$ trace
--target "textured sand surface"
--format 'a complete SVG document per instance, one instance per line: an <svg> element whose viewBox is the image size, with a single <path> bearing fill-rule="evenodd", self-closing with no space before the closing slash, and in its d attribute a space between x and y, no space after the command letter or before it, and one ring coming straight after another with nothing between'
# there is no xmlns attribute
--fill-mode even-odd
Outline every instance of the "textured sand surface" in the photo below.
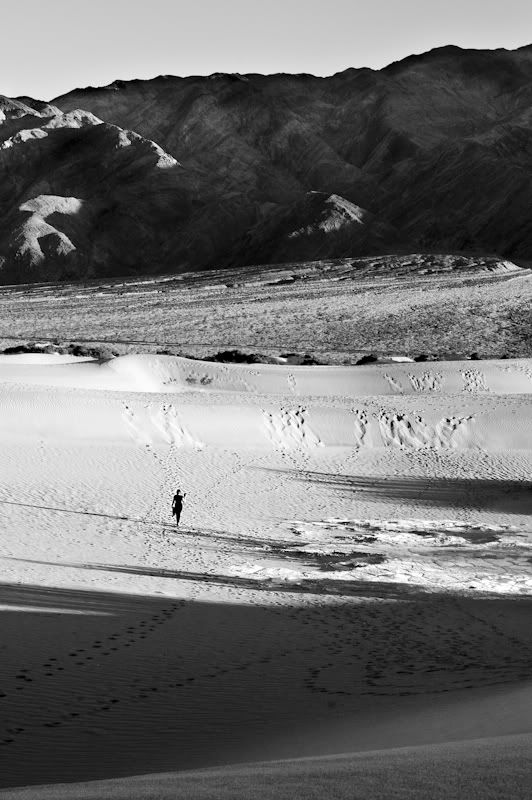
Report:
<svg viewBox="0 0 532 800"><path fill-rule="evenodd" d="M173 800L177 798L189 800L246 800L250 797L265 800L288 797L298 800L320 800L325 797L341 800L389 800L393 797L405 800L456 800L467 797L477 800L498 800L502 797L518 800L529 800L531 735L523 735L446 744L423 746L328 758L258 764L177 774L146 775L130 779L66 785L42 786L5 792L5 800L96 800Z"/></svg>
<svg viewBox="0 0 532 800"><path fill-rule="evenodd" d="M0 362L0 464L1 584L0 751L3 787L157 773L250 761L341 753L530 733L532 497L531 361L525 360L321 368L219 365L166 357L128 356L104 364L47 357ZM489 752L469 745L464 751L439 750L434 757L444 772L464 752L473 764ZM168 509L176 485L188 492L181 530L177 533ZM502 739L491 746L504 774L511 772L512 751ZM394 762L377 759L377 772Z"/></svg>

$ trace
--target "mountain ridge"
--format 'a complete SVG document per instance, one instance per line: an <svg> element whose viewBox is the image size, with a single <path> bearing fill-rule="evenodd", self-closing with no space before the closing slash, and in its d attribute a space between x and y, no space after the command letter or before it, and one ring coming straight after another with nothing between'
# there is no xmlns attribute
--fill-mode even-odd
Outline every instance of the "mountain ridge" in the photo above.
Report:
<svg viewBox="0 0 532 800"><path fill-rule="evenodd" d="M0 175L18 191L0 192L0 282L184 270L236 264L347 256L398 251L482 251L526 260L532 251L532 222L528 219L532 195L526 176L532 167L532 45L512 50L467 50L451 45L412 55L379 70L351 68L324 78L305 74L178 76L116 81L105 87L74 90L47 103L27 97L0 102ZM23 210L42 195L80 198L83 211L68 257L49 248L45 257L27 261L31 246L19 248ZM330 197L362 210L361 223L325 230L316 222ZM92 129L73 137L71 114L91 114L105 126L98 136ZM166 180L152 172L154 155L167 168ZM19 157L8 143L10 130L17 130ZM292 221L303 234L290 237Z"/></svg>
<svg viewBox="0 0 532 800"><path fill-rule="evenodd" d="M189 80L224 77L239 79L254 78L271 78L282 77L309 78L319 80L327 80L353 72L360 73L364 72L375 73L383 72L397 65L405 63L415 59L423 59L442 52L483 53L497 53L506 54L517 53L530 50L532 55L532 42L515 48L467 48L452 44L436 46L428 50L410 54L390 62L379 68L364 66L358 67L350 66L327 75L318 75L307 72L283 72L265 73L249 72L245 73L220 71L208 74L177 75L170 73L155 75L150 78L134 78L128 79L116 78L109 83L98 86L88 85L84 87L76 87L47 101L40 100L35 102L51 104L55 99L62 98L79 91L97 91L115 86L117 84L131 84L170 79ZM13 99L22 99L26 96L20 96Z"/></svg>

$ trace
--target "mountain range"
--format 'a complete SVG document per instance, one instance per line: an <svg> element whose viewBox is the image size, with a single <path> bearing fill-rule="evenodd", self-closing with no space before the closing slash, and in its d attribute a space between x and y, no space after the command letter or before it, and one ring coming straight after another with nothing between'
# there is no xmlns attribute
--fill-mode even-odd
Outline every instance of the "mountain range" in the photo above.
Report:
<svg viewBox="0 0 532 800"><path fill-rule="evenodd" d="M259 75L163 76L150 80L117 81L105 87L77 89L48 103L28 97L0 98L0 283L12 283L198 270L204 268L416 251L496 253L515 260L532 258L532 45L515 50L473 51L450 46L407 58L380 70L352 69L324 78L307 75Z"/></svg>

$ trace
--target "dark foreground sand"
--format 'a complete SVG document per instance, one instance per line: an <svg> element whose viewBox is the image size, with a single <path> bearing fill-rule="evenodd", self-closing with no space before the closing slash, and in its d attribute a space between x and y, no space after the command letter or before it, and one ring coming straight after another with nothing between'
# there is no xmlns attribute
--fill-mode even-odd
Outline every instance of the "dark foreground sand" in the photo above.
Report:
<svg viewBox="0 0 532 800"><path fill-rule="evenodd" d="M532 732L532 636L530 599L468 598L436 593L427 594L389 585L374 590L374 597L305 597L306 605L297 604L297 597L265 591L246 606L223 601L223 587L215 586L217 602L192 602L170 597L150 597L98 592L7 586L1 588L2 677L0 755L3 763L0 780L3 787L90 780L268 760L356 752ZM389 761L375 754L371 759L265 768L267 776L279 769L287 782L300 769L318 770L325 781L342 763L338 794L353 769L371 782L373 773L389 774ZM434 750L441 774L451 771L450 763L467 752L473 777L486 752L482 746ZM418 758L432 760L431 752L411 756L404 751L394 756L409 772ZM514 771L506 744L490 744L500 755L502 773ZM55 788L52 793L1 794L6 797L65 797ZM231 779L249 787L251 772L237 773ZM116 797L166 797L172 794L121 794ZM174 796L193 797L184 783ZM80 797L114 797L81 791Z"/></svg>

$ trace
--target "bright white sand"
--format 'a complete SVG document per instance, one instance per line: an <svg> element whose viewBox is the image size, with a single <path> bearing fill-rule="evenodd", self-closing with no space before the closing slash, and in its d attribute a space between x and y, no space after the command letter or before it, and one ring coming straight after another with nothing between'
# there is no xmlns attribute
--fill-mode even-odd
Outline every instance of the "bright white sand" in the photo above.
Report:
<svg viewBox="0 0 532 800"><path fill-rule="evenodd" d="M530 733L531 593L532 361L402 364L353 368L220 365L167 357L127 356L105 364L31 359L0 362L1 665L0 676L2 786L16 786L160 772L215 765ZM170 501L177 485L189 493L179 534L171 522Z"/></svg>

